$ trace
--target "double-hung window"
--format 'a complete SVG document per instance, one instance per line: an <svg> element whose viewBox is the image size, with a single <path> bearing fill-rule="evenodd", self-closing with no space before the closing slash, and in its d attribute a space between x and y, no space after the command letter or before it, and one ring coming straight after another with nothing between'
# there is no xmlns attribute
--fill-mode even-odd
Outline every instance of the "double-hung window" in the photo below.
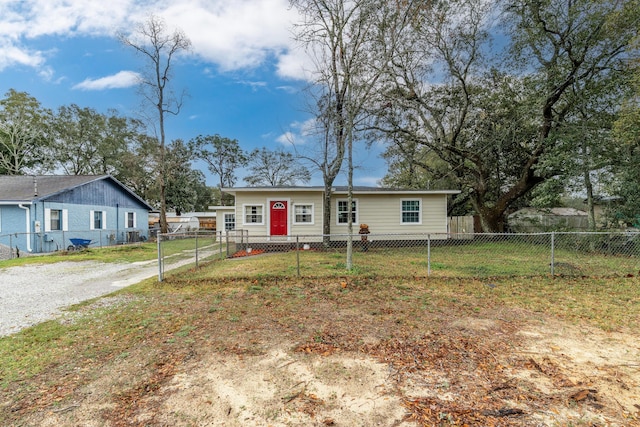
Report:
<svg viewBox="0 0 640 427"><path fill-rule="evenodd" d="M348 200L344 199L345 200L337 200L337 224L348 224ZM352 223L357 225L358 221L358 205L357 200L352 200L352 213L351 211L352 219Z"/></svg>
<svg viewBox="0 0 640 427"><path fill-rule="evenodd" d="M90 229L95 230L106 229L106 211L94 211L93 209L90 213Z"/></svg>
<svg viewBox="0 0 640 427"><path fill-rule="evenodd" d="M422 212L422 204L420 199L409 199L401 201L401 224L421 224Z"/></svg>
<svg viewBox="0 0 640 427"><path fill-rule="evenodd" d="M68 231L68 209L53 209L45 208L44 213L44 221L45 231Z"/></svg>
<svg viewBox="0 0 640 427"><path fill-rule="evenodd" d="M137 224L136 212L125 212L125 224L126 228L136 228Z"/></svg>
<svg viewBox="0 0 640 427"><path fill-rule="evenodd" d="M50 230L55 231L63 230L62 229L62 211L57 209L54 209L50 210Z"/></svg>
<svg viewBox="0 0 640 427"><path fill-rule="evenodd" d="M235 213L225 213L224 216L224 230L227 231L235 230Z"/></svg>
<svg viewBox="0 0 640 427"><path fill-rule="evenodd" d="M294 204L294 224L314 224L314 219L313 204Z"/></svg>
<svg viewBox="0 0 640 427"><path fill-rule="evenodd" d="M244 224L264 224L264 205L244 205Z"/></svg>

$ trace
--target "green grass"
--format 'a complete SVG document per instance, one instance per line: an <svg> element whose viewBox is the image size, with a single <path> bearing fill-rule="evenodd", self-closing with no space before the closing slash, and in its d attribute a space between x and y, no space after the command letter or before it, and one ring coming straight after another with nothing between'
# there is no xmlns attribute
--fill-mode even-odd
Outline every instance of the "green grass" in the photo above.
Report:
<svg viewBox="0 0 640 427"><path fill-rule="evenodd" d="M0 268L31 264L46 264L64 261L83 261L118 262L132 262L145 261L157 259L157 245L154 243L139 243L141 244L112 246L100 248L91 248L79 251L61 251L48 254L33 256L23 256L23 257L0 261Z"/></svg>
<svg viewBox="0 0 640 427"><path fill-rule="evenodd" d="M551 255L548 247L505 243L489 243L485 242L455 246L436 246L431 248L430 255L426 247L400 248L387 249L373 248L366 252L354 251L352 271L346 271L346 254L342 251L309 251L273 253L230 260L220 264L214 264L199 272L193 273L196 279L224 277L281 276L296 276L298 271L297 264L299 255L301 276L318 277L337 277L359 275L382 277L462 277L466 278L485 277L525 277L551 275ZM614 256L575 253L567 250L556 250L554 274L570 276L621 276L638 273L640 269L640 257Z"/></svg>

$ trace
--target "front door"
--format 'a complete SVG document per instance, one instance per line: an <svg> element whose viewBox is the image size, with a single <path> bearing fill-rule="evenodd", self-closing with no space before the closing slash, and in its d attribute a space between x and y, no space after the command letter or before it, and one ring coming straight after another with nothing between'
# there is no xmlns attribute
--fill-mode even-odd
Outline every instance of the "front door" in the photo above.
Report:
<svg viewBox="0 0 640 427"><path fill-rule="evenodd" d="M281 235L287 235L287 220L288 216L287 201L270 201L270 233L272 236Z"/></svg>

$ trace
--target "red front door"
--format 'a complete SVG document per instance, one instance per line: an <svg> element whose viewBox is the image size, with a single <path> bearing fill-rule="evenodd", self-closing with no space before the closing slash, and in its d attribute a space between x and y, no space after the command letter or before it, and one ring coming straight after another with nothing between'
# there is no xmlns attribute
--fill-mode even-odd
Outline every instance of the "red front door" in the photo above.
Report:
<svg viewBox="0 0 640 427"><path fill-rule="evenodd" d="M287 201L270 201L270 235L287 235L287 220L288 216Z"/></svg>

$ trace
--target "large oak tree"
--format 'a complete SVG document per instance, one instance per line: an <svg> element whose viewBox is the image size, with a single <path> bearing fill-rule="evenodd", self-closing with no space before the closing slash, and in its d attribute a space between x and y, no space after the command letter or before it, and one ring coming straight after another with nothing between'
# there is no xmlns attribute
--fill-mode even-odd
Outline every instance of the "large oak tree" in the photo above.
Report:
<svg viewBox="0 0 640 427"><path fill-rule="evenodd" d="M404 37L404 48L394 54L393 71L387 81L387 89L379 102L382 107L378 127L396 146L395 151L413 153L416 145L423 148L419 160L435 155L447 164L446 176L455 180L469 199L485 231L501 231L503 218L508 208L545 181L568 173L557 157L563 151L567 161L578 153L583 142L578 138L567 138L569 128L577 129L587 121L593 125L594 112L606 110L592 105L599 100L608 103L616 96L613 85L597 83L623 76L630 49L630 41L638 29L640 8L636 0L603 1L579 0L572 1L548 0L507 1L497 4L501 9L493 9L488 3L477 0L464 0L431 4L432 8L416 7ZM505 30L508 47L503 56L490 56L492 36L499 28ZM493 20L494 16L501 16L500 27ZM432 164L418 163L427 171ZM556 150L560 143L569 150Z"/></svg>

